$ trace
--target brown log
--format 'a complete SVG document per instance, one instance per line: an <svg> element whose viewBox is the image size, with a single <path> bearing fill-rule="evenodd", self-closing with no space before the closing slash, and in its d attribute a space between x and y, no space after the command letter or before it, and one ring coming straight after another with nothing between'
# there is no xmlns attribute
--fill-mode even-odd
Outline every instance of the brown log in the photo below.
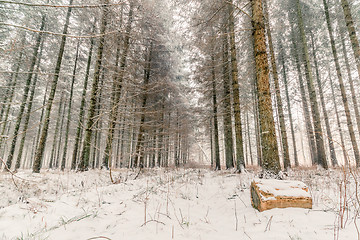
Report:
<svg viewBox="0 0 360 240"><path fill-rule="evenodd" d="M299 181L289 181L269 179L256 179L251 184L251 198L252 206L261 212L267 210L275 208L287 208L292 207L312 209L312 199L310 194L309 189L305 184Z"/></svg>

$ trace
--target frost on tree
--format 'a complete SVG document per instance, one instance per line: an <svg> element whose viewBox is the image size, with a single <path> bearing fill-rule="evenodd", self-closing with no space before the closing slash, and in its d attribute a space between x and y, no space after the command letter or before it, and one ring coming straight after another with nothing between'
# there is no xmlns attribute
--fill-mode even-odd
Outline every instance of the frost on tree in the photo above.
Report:
<svg viewBox="0 0 360 240"><path fill-rule="evenodd" d="M257 209L261 212L267 210L275 208L285 208L292 207L305 208L312 209L312 199L310 194L309 189L303 182L297 181L289 181L270 179L255 179L251 184L251 198L252 206Z"/></svg>

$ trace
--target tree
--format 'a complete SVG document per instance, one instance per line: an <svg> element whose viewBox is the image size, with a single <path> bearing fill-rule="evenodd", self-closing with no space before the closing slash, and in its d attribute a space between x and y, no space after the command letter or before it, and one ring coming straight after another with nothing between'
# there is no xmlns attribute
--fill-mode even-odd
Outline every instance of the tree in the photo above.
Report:
<svg viewBox="0 0 360 240"><path fill-rule="evenodd" d="M265 170L276 174L281 170L278 152L277 142L276 138L271 96L270 92L269 71L268 58L266 48L266 43L264 22L263 7L262 0L251 0L254 44L254 50L256 69L256 84L258 96L258 108L260 119L260 132L262 152L262 166Z"/></svg>
<svg viewBox="0 0 360 240"><path fill-rule="evenodd" d="M54 78L51 85L50 94L48 99L47 104L43 126L39 144L36 151L35 158L33 165L33 172L38 173L40 172L46 142L48 134L48 130L50 121L50 115L52 108L53 103L59 78L59 74L61 69L61 65L63 58L64 53L68 30L72 8L68 7L65 24L64 27L58 55L54 73ZM69 5L70 7L74 0L70 0Z"/></svg>
<svg viewBox="0 0 360 240"><path fill-rule="evenodd" d="M317 97L314 85L313 76L312 65L311 67L309 53L305 32L303 19L301 7L299 0L295 0L296 4L296 9L298 26L301 40L302 51L304 56L303 57L303 61L305 68L305 74L307 81L307 86L310 98L310 104L312 116L314 123L315 138L316 142L317 150L317 154L316 163L320 165L327 170L328 166L325 151L324 145L322 128L321 124L320 115L317 99Z"/></svg>
<svg viewBox="0 0 360 240"><path fill-rule="evenodd" d="M80 171L84 171L88 169L89 162L90 156L90 148L92 135L93 131L92 130L94 122L95 111L96 105L96 101L98 85L100 77L100 71L102 64L105 39L105 33L108 20L108 11L107 7L103 7L102 15L101 26L100 30L101 36L99 40L99 43L95 68L90 99L90 105L88 111L85 133L85 137L82 149L80 160L78 167ZM110 0L103 0L102 4L108 4Z"/></svg>

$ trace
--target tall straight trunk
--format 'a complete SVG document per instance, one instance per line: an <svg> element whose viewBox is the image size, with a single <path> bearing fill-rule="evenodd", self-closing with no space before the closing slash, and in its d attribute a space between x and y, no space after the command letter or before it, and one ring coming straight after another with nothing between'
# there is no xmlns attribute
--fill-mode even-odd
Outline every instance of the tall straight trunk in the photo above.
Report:
<svg viewBox="0 0 360 240"><path fill-rule="evenodd" d="M56 156L57 139L58 139L59 130L61 122L61 114L63 106L64 94L64 92L61 93L60 101L57 118L55 128L53 139L53 141L51 153L50 157L49 166L50 169L55 167L54 163Z"/></svg>
<svg viewBox="0 0 360 240"><path fill-rule="evenodd" d="M38 78L38 73L40 68L40 64L42 56L43 46L44 41L41 41L40 52L37 61L36 73L32 82L29 99L27 107L27 112L26 110L22 136L18 152L17 160L15 166L15 170L16 170L21 167L20 166L22 158L23 150L25 143L26 138L30 119L32 108L35 92L35 90Z"/></svg>
<svg viewBox="0 0 360 240"><path fill-rule="evenodd" d="M213 134L214 136L213 127L214 129L213 124L213 120L211 117L209 125L210 135L210 150L211 158L210 156L211 162L211 168L213 168L214 164L214 139Z"/></svg>
<svg viewBox="0 0 360 240"><path fill-rule="evenodd" d="M250 130L250 125L249 121L248 110L246 113L246 117L247 131L247 135L249 148L249 152L251 165L255 166L254 165L254 163L252 151L251 137Z"/></svg>
<svg viewBox="0 0 360 240"><path fill-rule="evenodd" d="M214 128L214 154L215 170L221 170L220 157L219 138L218 116L218 105L217 101L216 84L216 79L215 62L215 58L212 54L211 59L212 57L212 69L211 67L212 75L212 90L213 110L213 117L212 117Z"/></svg>
<svg viewBox="0 0 360 240"><path fill-rule="evenodd" d="M230 88L229 83L229 52L228 33L226 27L223 32L222 42L223 60L222 58L223 64L223 76L224 98L224 120L225 154L225 160L227 169L234 167L233 152L233 134L232 129L231 106ZM227 23L227 17L226 19L225 23Z"/></svg>
<svg viewBox="0 0 360 240"><path fill-rule="evenodd" d="M357 100L356 91L355 93L353 78L352 78L350 66L346 48L344 35L342 31L343 30L339 30L340 34L342 49L344 57L347 72L348 80L350 85L350 89L352 97L353 106L354 106L355 117L359 134L360 134L360 117L359 106Z"/></svg>
<svg viewBox="0 0 360 240"><path fill-rule="evenodd" d="M31 61L28 75L25 83L25 87L23 93L23 97L21 103L19 112L17 117L13 134L13 137L8 156L6 164L9 170L11 168L18 136L22 119L23 115L26 105L28 99L28 95L30 88L32 78L34 69L36 64L43 35L42 31L44 30L46 21L46 16L44 15L43 14L41 23L40 32L37 37L35 46L33 50L33 55Z"/></svg>
<svg viewBox="0 0 360 240"><path fill-rule="evenodd" d="M59 138L58 142L57 151L55 157L54 164L54 168L58 169L59 167L60 155L60 151L63 144L63 139L62 141L64 130L63 132L64 121L65 123L66 110L67 104L67 100L65 100L63 106L63 108L61 116L61 120L59 132Z"/></svg>
<svg viewBox="0 0 360 240"><path fill-rule="evenodd" d="M179 146L179 110L177 107L176 112L176 127L175 131L174 148L174 158L175 166L178 167L179 167L180 163L179 162L179 149L178 144Z"/></svg>
<svg viewBox="0 0 360 240"><path fill-rule="evenodd" d="M164 154L164 137L165 131L164 133L165 123L165 97L162 97L162 104L161 121L161 127L159 133L158 148L157 165L159 167L163 166L162 165L163 158Z"/></svg>
<svg viewBox="0 0 360 240"><path fill-rule="evenodd" d="M312 44L313 56L315 66L316 78L319 91L320 101L323 112L325 123L328 141L330 152L330 157L332 165L333 166L337 166L338 164L336 156L332 134L328 116L328 111L327 113L324 97L323 88L317 60L317 56L315 48L315 44L314 42L313 35L311 32L311 40Z"/></svg>
<svg viewBox="0 0 360 240"><path fill-rule="evenodd" d="M245 169L244 152L242 130L241 112L240 103L239 83L238 76L238 65L236 49L235 32L235 24L234 13L233 0L228 0L229 5L228 9L229 13L229 29L230 51L231 55L230 57L231 61L232 81L233 106L235 125L235 135L236 139L235 143L236 147L236 163L237 171L241 172L244 167Z"/></svg>
<svg viewBox="0 0 360 240"><path fill-rule="evenodd" d="M120 99L126 63L127 56L130 44L130 34L132 26L133 16L133 3L131 3L130 8L124 41L124 47L121 58L120 63L120 68L116 74L114 78L113 88L115 92L114 93L113 101L111 105L110 113L109 120L110 118L109 125L106 143L105 151L102 164L103 167L107 168L111 165L111 161L109 164L109 160L111 160L112 147L114 134L118 113L118 107Z"/></svg>
<svg viewBox="0 0 360 240"><path fill-rule="evenodd" d="M94 146L93 169L95 165L96 168L103 167L99 165L101 165L100 158L101 148L102 130L103 122L101 117L102 115L102 109L101 111L102 104L102 100L103 90L105 79L105 69L103 69L100 82L99 91L97 98L96 115L98 118L96 121L96 125L95 130L96 134ZM94 165L95 161L97 163Z"/></svg>
<svg viewBox="0 0 360 240"><path fill-rule="evenodd" d="M75 170L77 165L77 160L79 145L81 142L81 137L83 128L84 120L85 109L86 95L90 70L92 58L94 44L94 40L95 39L91 38L90 43L90 49L88 54L86 72L83 86L81 102L79 110L79 115L78 122L75 139L71 165L71 170ZM95 29L95 25L94 23L92 32L94 35Z"/></svg>
<svg viewBox="0 0 360 240"><path fill-rule="evenodd" d="M298 25L300 34L301 40L302 51L304 55L303 60L305 68L305 74L307 81L307 85L310 98L311 113L314 123L315 138L316 142L317 152L317 156L316 163L320 165L325 169L329 168L328 167L326 157L323 137L323 133L321 124L319 108L315 89L314 84L312 67L310 61L309 52L305 32L303 19L302 12L299 0L296 0L297 16Z"/></svg>
<svg viewBox="0 0 360 240"><path fill-rule="evenodd" d="M262 167L267 171L277 174L281 169L277 142L275 130L275 126L273 114L271 94L270 92L269 71L268 58L266 50L266 42L263 11L262 4L262 0L251 0L252 12L252 17L254 44L254 51L256 71L256 84L258 96L258 106L260 121L260 132L262 151Z"/></svg>
<svg viewBox="0 0 360 240"><path fill-rule="evenodd" d="M42 109L40 116L39 123L40 123L38 129L36 136L35 145L35 150L33 151L34 155L33 153L31 160L32 158L32 161L35 156L36 150L39 142L42 126L43 118L45 109L45 105L48 91L49 83L47 82L44 95L42 105L40 106L43 106ZM31 165L32 167L32 164Z"/></svg>
<svg viewBox="0 0 360 240"><path fill-rule="evenodd" d="M43 126L40 141L38 147L36 151L35 157L33 165L33 172L38 173L40 172L43 156L45 148L50 120L50 115L53 103L55 96L59 75L61 69L61 65L65 48L66 40L66 35L68 32L68 30L72 8L68 7L65 24L64 26L62 39L61 40L58 56L54 73L54 78L52 82L51 87L50 93L47 104ZM69 5L70 7L74 0L70 0Z"/></svg>
<svg viewBox="0 0 360 240"><path fill-rule="evenodd" d="M74 64L72 80L70 90L69 102L68 109L66 126L65 131L65 136L63 153L61 163L61 170L63 171L65 168L67 155L68 143L69 134L71 118L72 104L74 88L74 84L76 79L76 76L77 64L79 56L79 50L80 42L79 40L77 46L76 51L75 62Z"/></svg>
<svg viewBox="0 0 360 240"><path fill-rule="evenodd" d="M345 18L345 20L348 32L351 42L352 47L356 62L359 77L360 79L360 47L359 40L356 34L356 31L355 26L350 8L348 0L341 0L341 6L342 6Z"/></svg>
<svg viewBox="0 0 360 240"><path fill-rule="evenodd" d="M103 9L101 25L100 33L102 34L99 40L99 43L95 68L94 71L94 76L93 80L89 107L85 132L85 137L78 167L80 171L84 171L88 169L89 162L90 156L90 149L93 130L92 130L94 123L94 119L96 107L96 103L98 86L100 78L100 72L102 64L103 58L104 47L105 39L105 33L107 24L107 20L108 10L106 6ZM103 4L108 4L110 0L103 0Z"/></svg>
<svg viewBox="0 0 360 240"><path fill-rule="evenodd" d="M145 114L145 109L148 96L147 93L148 84L150 79L151 73L151 64L153 47L153 43L151 42L145 59L144 76L143 87L141 108L140 124L137 141L135 153L135 158L136 160L138 157L138 162L135 160L134 163L134 167L139 167L141 170L144 166L144 136L145 128L144 130Z"/></svg>
<svg viewBox="0 0 360 240"><path fill-rule="evenodd" d="M334 83L333 83L330 70L329 71L329 78L331 87L332 97L333 102L334 106L337 123L338 130L340 135L341 145L342 150L344 159L345 165L348 165L348 161L347 152L345 147L345 143L340 119L338 111L336 97L334 87Z"/></svg>
<svg viewBox="0 0 360 240"><path fill-rule="evenodd" d="M258 107L258 97L256 85L256 74L254 77L254 81L252 85L253 89L252 93L253 103L253 108L255 127L256 144L257 158L257 162L258 166L262 166L262 156L261 147L260 128L260 121Z"/></svg>
<svg viewBox="0 0 360 240"><path fill-rule="evenodd" d="M285 169L289 169L291 166L289 154L289 149L287 137L286 127L284 114L283 105L280 92L279 79L276 61L275 53L273 45L271 31L269 23L269 14L267 4L267 0L264 0L265 25L267 34L270 53L271 64L272 68L272 72L274 83L276 96L276 100L279 119L280 127L281 138L284 167Z"/></svg>
<svg viewBox="0 0 360 240"><path fill-rule="evenodd" d="M282 67L283 80L285 88L286 98L287 105L289 118L290 125L292 138L293 150L294 160L296 168L297 167L299 166L299 163L297 151L295 136L294 126L292 114L290 98L289 93L289 89L287 77L286 68L284 57L284 54L282 45L280 44L281 53L280 60Z"/></svg>
<svg viewBox="0 0 360 240"><path fill-rule="evenodd" d="M291 24L292 41L293 49L295 60L295 62L298 74L298 79L300 90L301 97L302 101L303 110L305 121L308 140L311 158L313 165L316 164L316 157L317 151L314 136L314 130L313 128L307 100L306 95L302 74L300 62L300 58L298 52L298 48L296 43L295 34L292 26Z"/></svg>
<svg viewBox="0 0 360 240"><path fill-rule="evenodd" d="M4 124L1 136L4 134L9 114L10 108L12 104L15 88L17 81L22 61L24 53L22 49L25 45L26 39L26 34L23 34L21 38L22 38L20 46L21 46L21 51L16 59L15 63L13 68L15 72L11 74L8 82L6 91L5 92L5 96L1 98L3 102L1 105L0 116L0 127L2 123L3 124ZM0 137L0 148L1 146L1 139ZM4 115L5 112L5 117Z"/></svg>
<svg viewBox="0 0 360 240"><path fill-rule="evenodd" d="M334 63L335 63L336 71L339 83L342 99L344 105L346 118L347 120L347 124L354 153L357 168L358 167L360 166L360 159L359 148L356 141L356 138L352 122L350 110L343 80L341 70L334 38L333 31L331 23L328 9L327 0L323 0L324 7L327 24L328 31L329 33ZM347 0L342 0L342 4L343 3ZM358 50L360 55L360 47ZM344 3L343 6L344 8Z"/></svg>

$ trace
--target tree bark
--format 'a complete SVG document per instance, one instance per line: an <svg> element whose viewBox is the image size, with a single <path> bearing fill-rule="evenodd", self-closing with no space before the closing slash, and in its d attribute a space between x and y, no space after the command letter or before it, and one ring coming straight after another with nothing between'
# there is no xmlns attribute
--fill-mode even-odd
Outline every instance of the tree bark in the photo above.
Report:
<svg viewBox="0 0 360 240"><path fill-rule="evenodd" d="M224 138L225 144L225 155L226 169L232 168L234 167L233 154L233 134L232 130L231 107L230 88L229 83L230 79L229 78L229 52L228 33L225 25L222 38L223 63L223 76L224 98L224 132L225 140ZM225 23L228 24L227 17Z"/></svg>
<svg viewBox="0 0 360 240"><path fill-rule="evenodd" d="M115 127L118 114L118 108L121 92L126 64L127 56L130 44L130 34L132 26L133 16L133 4L131 4L128 19L124 41L124 47L122 55L120 62L120 68L114 79L114 85L113 87L115 92L113 102L111 105L109 120L110 118L109 125L109 131L108 129L105 151L102 164L103 167L107 168L111 166L111 161L109 164L109 160L111 159L113 140Z"/></svg>
<svg viewBox="0 0 360 240"><path fill-rule="evenodd" d="M65 48L66 40L66 35L68 30L72 8L68 7L65 24L64 26L62 39L61 40L59 52L54 73L54 78L51 85L50 95L49 96L45 113L45 117L42 130L40 141L38 147L36 151L35 157L33 165L33 173L39 173L41 166L47 138L49 125L50 121L50 115L53 103L55 96L62 61ZM69 5L71 6L74 0L70 0Z"/></svg>
<svg viewBox="0 0 360 240"><path fill-rule="evenodd" d="M107 7L103 7L101 26L100 33L102 34L99 40L99 43L95 67L90 100L90 104L88 112L86 127L85 132L85 137L78 167L80 171L86 171L88 168L90 156L90 148L93 130L92 130L94 123L94 119L96 107L97 94L98 86L100 78L100 72L102 64L105 40L105 36L104 35L106 30L108 10ZM110 0L103 0L103 4L108 4Z"/></svg>
<svg viewBox="0 0 360 240"><path fill-rule="evenodd" d="M297 68L298 76L298 80L299 86L302 102L303 111L305 120L306 129L308 140L311 158L312 164L316 164L316 159L317 151L314 136L314 130L312 124L311 117L309 112L308 101L307 101L305 89L302 74L300 62L300 58L298 52L298 48L296 43L295 34L292 25L291 26L291 32L292 38L291 36L293 48L292 49L294 54L296 67Z"/></svg>
<svg viewBox="0 0 360 240"><path fill-rule="evenodd" d="M53 143L50 157L49 166L50 169L54 168L54 163L56 156L56 152L57 142L59 131L61 120L61 116L63 106L64 96L64 92L61 93L61 94L59 106L57 118L56 122L54 135L53 138Z"/></svg>
<svg viewBox="0 0 360 240"><path fill-rule="evenodd" d="M252 10L253 38L254 36L254 50L256 70L256 82L258 97L258 105L260 121L260 133L262 149L262 166L266 172L267 171L278 174L281 169L279 157L278 148L275 130L275 125L273 115L272 102L270 90L268 57L266 50L266 43L262 2L261 0L251 0Z"/></svg>
<svg viewBox="0 0 360 240"><path fill-rule="evenodd" d="M317 150L317 154L316 163L320 165L325 169L328 169L328 165L327 163L324 145L323 134L320 117L319 107L318 105L316 93L314 85L312 66L311 67L309 53L305 32L303 19L302 12L299 0L296 0L297 18L298 24L301 40L302 51L304 55L303 61L305 68L305 74L307 81L307 85L310 98L311 113L314 123L315 138L316 142Z"/></svg>
<svg viewBox="0 0 360 240"><path fill-rule="evenodd" d="M358 167L360 166L360 158L359 149L357 143L350 112L347 96L342 76L342 74L338 57L331 23L328 8L327 1L323 0L324 7L327 24L328 31L329 33L334 62L338 79L343 102L345 110L345 114L346 118L351 141L353 148L356 164L357 168ZM342 0L342 4L343 3L347 0ZM360 49L358 49L359 51L360 53ZM344 3L343 6L344 8Z"/></svg>
<svg viewBox="0 0 360 240"><path fill-rule="evenodd" d="M284 57L285 53L284 53L282 44L280 44L281 53L280 60L282 67L283 80L285 88L286 98L288 112L290 125L292 138L293 150L294 159L295 165L297 168L299 165L299 163L297 151L295 136L294 124L292 114L290 98L289 93L288 79L287 78L286 67Z"/></svg>
<svg viewBox="0 0 360 240"><path fill-rule="evenodd" d="M334 106L337 123L338 130L340 135L341 145L342 150L344 159L345 165L348 165L349 164L347 154L347 152L345 148L345 143L342 130L341 123L338 111L336 97L334 89L334 85L332 79L330 69L329 72L329 78L331 87L332 97L333 102Z"/></svg>
<svg viewBox="0 0 360 240"><path fill-rule="evenodd" d="M32 78L34 69L35 69L35 64L36 64L40 46L43 35L42 31L44 30L46 21L46 16L44 15L43 14L41 23L40 32L37 36L36 42L35 46L33 50L33 54L30 65L29 72L29 73L26 80L25 87L23 93L23 97L21 103L20 108L15 125L12 142L10 148L6 164L8 169L12 168L11 167L16 145L22 119L23 115L26 105L30 88Z"/></svg>
<svg viewBox="0 0 360 240"><path fill-rule="evenodd" d="M86 94L88 83L92 58L94 44L94 40L95 39L91 38L90 43L90 49L88 54L86 72L83 87L81 102L79 112L78 124L76 132L74 147L72 156L71 169L71 170L75 170L77 165L77 160L79 145L81 141L80 140L83 129L84 119L85 110ZM94 35L95 29L95 24L93 24L93 28L92 32Z"/></svg>
<svg viewBox="0 0 360 240"><path fill-rule="evenodd" d="M360 77L360 46L358 38L356 34L355 24L354 23L348 0L341 0L341 5L343 9L345 19L348 32L351 42L352 47L356 62L358 73L359 79Z"/></svg>
<svg viewBox="0 0 360 240"><path fill-rule="evenodd" d="M70 90L69 102L68 109L66 127L65 132L65 136L63 154L61 164L61 171L64 171L66 163L67 154L68 144L69 133L70 127L71 118L72 104L74 88L74 85L76 78L77 64L79 56L79 51L80 41L78 41L78 45L77 46L75 60L72 79Z"/></svg>
<svg viewBox="0 0 360 240"><path fill-rule="evenodd" d="M212 120L213 118L214 132L214 154L215 170L221 170L220 157L219 138L218 116L218 105L217 101L216 84L216 79L215 62L215 58L212 54L211 58L211 62L212 66L211 70L212 74L212 87L213 113Z"/></svg>
<svg viewBox="0 0 360 240"><path fill-rule="evenodd" d="M29 101L28 100L27 110L25 114L25 118L24 123L22 135L18 152L17 160L15 166L15 170L16 170L21 167L20 166L22 158L23 150L25 143L26 138L30 119L31 115L32 108L35 92L35 90L38 78L38 74L36 73L33 80L30 92ZM40 47L40 52L38 57L37 62L36 72L39 72L41 61L43 49L44 40L42 40Z"/></svg>
<svg viewBox="0 0 360 240"><path fill-rule="evenodd" d="M311 32L311 40L312 44L313 56L315 66L316 78L319 91L321 107L322 107L325 123L328 141L330 152L330 157L332 165L333 166L337 166L338 164L332 135L328 115L324 98L323 88L317 60L317 56L315 48L315 44L314 42L313 35Z"/></svg>
<svg viewBox="0 0 360 240"><path fill-rule="evenodd" d="M240 102L239 83L238 76L238 65L236 49L235 34L235 24L234 13L233 0L228 0L229 5L228 9L229 13L229 29L230 51L231 55L230 56L231 61L232 79L233 108L235 124L235 135L236 139L235 143L236 147L236 163L237 171L241 172L245 167L243 142L242 129L241 113Z"/></svg>
<svg viewBox="0 0 360 240"><path fill-rule="evenodd" d="M284 114L283 105L280 92L279 79L276 61L275 53L273 45L271 32L269 22L269 15L267 5L267 0L264 0L265 23L266 31L267 34L270 53L271 64L272 68L272 72L275 88L276 100L279 119L280 127L281 139L283 154L284 168L287 169L291 168L291 166L289 154L289 149L287 137L286 127Z"/></svg>

